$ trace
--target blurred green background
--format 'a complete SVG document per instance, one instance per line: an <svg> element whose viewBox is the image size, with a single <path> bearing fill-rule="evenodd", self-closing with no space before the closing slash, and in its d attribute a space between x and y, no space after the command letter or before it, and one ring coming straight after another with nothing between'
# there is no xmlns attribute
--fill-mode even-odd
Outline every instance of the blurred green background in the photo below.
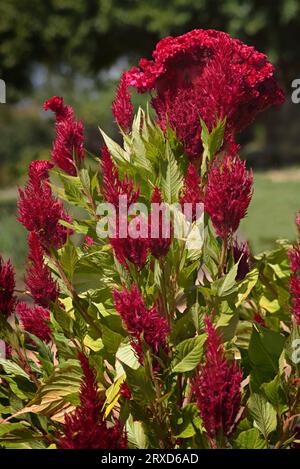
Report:
<svg viewBox="0 0 300 469"><path fill-rule="evenodd" d="M300 106L291 103L291 81L300 77L300 0L292 0L161 0L3 0L0 4L0 78L5 80L7 88L7 103L0 106L0 252L11 257L21 276L26 248L24 229L15 221L17 186L24 183L28 164L32 159L48 157L53 137L53 120L41 108L42 102L53 94L61 95L75 108L77 115L83 118L86 130L86 147L97 154L101 145L98 124L113 137L118 139L117 130L111 118L111 103L118 78L123 70L136 63L140 56L149 57L157 41L165 36L182 34L194 28L213 28L225 31L266 53L277 68L278 78L287 91L286 104L279 110L271 109L259 117L254 125L239 138L242 148L241 154L255 170L255 192L247 219L242 222L241 231L244 237L250 240L254 252L271 247L277 237L295 238L294 216L300 205L300 134L299 130Z"/></svg>

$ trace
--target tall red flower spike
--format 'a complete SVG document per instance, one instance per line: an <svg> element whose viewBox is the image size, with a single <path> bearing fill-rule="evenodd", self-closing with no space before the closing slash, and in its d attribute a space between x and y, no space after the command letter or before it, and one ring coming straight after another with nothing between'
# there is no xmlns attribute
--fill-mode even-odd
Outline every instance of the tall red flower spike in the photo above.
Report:
<svg viewBox="0 0 300 469"><path fill-rule="evenodd" d="M126 133L130 131L133 119L133 106L131 100L131 94L128 88L127 81L127 74L124 72L121 77L119 85L116 94L116 96L112 104L112 111L116 121L122 129Z"/></svg>
<svg viewBox="0 0 300 469"><path fill-rule="evenodd" d="M196 374L193 384L193 390L195 394L198 408L206 430L210 438L214 439L221 430L224 436L230 436L235 427L236 420L241 404L241 390L242 372L240 368L237 364L228 362L224 356L224 351L217 333L209 318L205 317L206 333L208 334L206 346L205 364L200 366L199 373Z"/></svg>
<svg viewBox="0 0 300 469"><path fill-rule="evenodd" d="M110 154L105 144L102 149L102 154L101 163L103 180L102 187L102 191L105 201L111 203L117 208L119 207L119 197L127 195L127 205L129 206L137 201L139 197L139 189L135 190L134 188L132 179L124 175L122 182L119 178L119 174L117 168L113 162Z"/></svg>
<svg viewBox="0 0 300 469"><path fill-rule="evenodd" d="M40 306L36 306L32 307L24 303L18 303L16 310L17 314L20 319L24 329L28 332L34 335L42 341L46 343L50 342L51 338L51 329L47 323L50 319L50 314L48 310Z"/></svg>
<svg viewBox="0 0 300 469"><path fill-rule="evenodd" d="M290 261L290 266L292 273L290 280L290 290L292 306L292 312L294 317L297 324L300 325L300 245L299 243L291 249L289 253Z"/></svg>
<svg viewBox="0 0 300 469"><path fill-rule="evenodd" d="M65 106L63 99L59 97L55 96L45 102L43 106L45 110L50 110L54 112L56 116L56 126L55 124L56 135L51 154L52 160L58 167L71 176L76 176L77 172L76 166L84 159L84 148L83 144L84 140L84 129L82 121L78 121L74 119L74 113L71 106Z"/></svg>
<svg viewBox="0 0 300 469"><path fill-rule="evenodd" d="M28 244L29 250L28 257L28 261L25 278L25 284L36 304L37 304L46 308L53 302L57 300L59 293L59 288L57 282L54 281L51 275L51 271L44 261L44 254L36 232L31 232L28 236Z"/></svg>
<svg viewBox="0 0 300 469"><path fill-rule="evenodd" d="M0 256L0 311L6 318L10 316L14 311L16 303L16 297L14 296L15 284L15 275L13 267L9 259L5 264L1 254Z"/></svg>
<svg viewBox="0 0 300 469"><path fill-rule="evenodd" d="M170 331L167 321L160 315L156 305L149 309L146 306L137 285L135 283L130 290L125 289L121 291L114 290L113 294L115 307L125 324L128 331L132 336L132 344L141 362L142 360L142 337L146 344L157 354L160 348L161 347L167 351L167 338Z"/></svg>
<svg viewBox="0 0 300 469"><path fill-rule="evenodd" d="M198 29L177 37L166 37L157 44L151 60L141 59L138 67L132 68L127 74L127 83L141 93L156 90L156 95L152 100L152 104L156 111L160 125L164 130L168 122L183 142L187 154L191 157L200 156L202 151L200 117L204 120L210 131L216 123L217 118L227 117L227 124L225 134L225 142L232 144L234 134L249 125L258 113L275 104L281 104L285 96L279 87L274 77L274 68L265 55L220 31Z"/></svg>
<svg viewBox="0 0 300 469"><path fill-rule="evenodd" d="M246 170L245 162L242 162L238 156L232 157L227 155L223 157L221 161L215 160L209 173L208 179L208 183L204 201L205 209L210 216L217 234L224 239L229 235L234 233L238 229L241 219L246 216L248 207L252 197L253 173Z"/></svg>
<svg viewBox="0 0 300 469"><path fill-rule="evenodd" d="M106 422L103 418L102 408L105 401L99 397L96 381L96 375L94 370L90 368L87 357L80 352L79 357L83 373L80 391L80 406L76 408L75 413L65 415L65 422L63 428L63 436L59 436L59 441L58 448L63 449L122 449L127 447L127 439L121 429L119 421L115 425L108 428Z"/></svg>
<svg viewBox="0 0 300 469"><path fill-rule="evenodd" d="M195 166L191 163L189 163L184 179L184 181L180 196L179 201L183 209L185 203L192 204L192 208L193 220L197 219L196 218L196 208L197 204L203 202L203 198L204 196L203 191L201 187L201 179Z"/></svg>
<svg viewBox="0 0 300 469"><path fill-rule="evenodd" d="M29 173L29 180L23 191L19 188L18 213L18 219L29 232L36 232L44 249L48 249L51 247L58 249L64 245L67 239L68 234L71 234L70 230L60 224L60 220L70 221L70 218L64 209L61 201L53 196L49 181L48 170L52 167L50 162L36 161L30 164Z"/></svg>
<svg viewBox="0 0 300 469"><path fill-rule="evenodd" d="M169 228L167 225L168 219L167 221L165 210L163 207L159 214L159 220L155 219L152 212L150 216L149 239L149 244L150 250L152 255L158 259L165 256L168 252L172 241L171 232L171 225ZM156 204L160 204L163 202L161 194L157 186L155 186L152 194L151 203ZM154 228L158 229L158 237L152 238L151 233L151 226L153 228L152 224L156 223L158 221L158 226ZM168 231L170 231L169 235L168 237Z"/></svg>

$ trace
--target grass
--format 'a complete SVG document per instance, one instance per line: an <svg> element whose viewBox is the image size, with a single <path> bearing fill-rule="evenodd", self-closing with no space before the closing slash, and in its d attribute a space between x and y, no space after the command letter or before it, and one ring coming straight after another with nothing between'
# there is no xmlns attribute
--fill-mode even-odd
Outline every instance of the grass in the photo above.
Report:
<svg viewBox="0 0 300 469"><path fill-rule="evenodd" d="M244 238L250 241L254 254L273 247L276 239L284 239L295 240L297 235L294 221L297 211L300 210L300 168L294 168L278 171L271 171L256 174L254 184L254 195L248 211L248 215L241 223L240 231Z"/></svg>

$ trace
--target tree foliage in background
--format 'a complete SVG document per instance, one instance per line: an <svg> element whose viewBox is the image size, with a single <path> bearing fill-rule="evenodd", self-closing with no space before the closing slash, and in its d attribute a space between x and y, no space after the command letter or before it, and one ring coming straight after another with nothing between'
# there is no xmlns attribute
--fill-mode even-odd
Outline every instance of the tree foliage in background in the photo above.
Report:
<svg viewBox="0 0 300 469"><path fill-rule="evenodd" d="M67 75L79 73L95 77L102 69L115 63L121 56L150 55L154 43L165 35L177 35L194 28L213 28L227 31L237 38L244 40L267 53L283 72L287 82L298 72L297 65L300 61L300 52L296 45L300 27L299 2L295 0L260 1L256 0L170 0L166 3L162 0L92 0L79 0L75 2L71 0L50 0L43 2L36 0L8 0L0 4L0 76L9 83L10 92L15 91L15 96L21 95L31 84L33 65L41 64Z"/></svg>

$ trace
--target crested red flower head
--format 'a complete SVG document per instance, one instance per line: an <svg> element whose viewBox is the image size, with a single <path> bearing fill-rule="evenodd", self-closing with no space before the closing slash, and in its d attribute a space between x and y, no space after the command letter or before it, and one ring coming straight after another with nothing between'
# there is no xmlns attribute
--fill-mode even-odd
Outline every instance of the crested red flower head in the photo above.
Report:
<svg viewBox="0 0 300 469"><path fill-rule="evenodd" d="M47 172L50 167L48 162L39 161L30 164L29 175L29 180L23 191L19 188L18 213L18 219L28 231L37 233L43 248L47 249L51 246L58 249L64 245L67 239L68 234L71 234L70 230L60 224L60 220L70 221L70 218L64 209L61 201L54 197L49 182L49 178Z"/></svg>
<svg viewBox="0 0 300 469"><path fill-rule="evenodd" d="M195 166L191 163L189 163L184 179L183 187L182 187L179 199L179 202L184 210L184 204L192 204L192 217L194 221L197 216L196 209L197 205L204 201L203 200L204 195L201 186L201 179Z"/></svg>
<svg viewBox="0 0 300 469"><path fill-rule="evenodd" d="M0 256L0 311L5 317L9 317L14 311L16 302L16 297L14 296L15 284L15 275L13 267L9 259L5 264L1 254Z"/></svg>
<svg viewBox="0 0 300 469"><path fill-rule="evenodd" d="M130 131L133 119L133 106L131 100L131 94L128 88L127 79L127 74L124 72L121 77L119 85L116 94L116 96L112 104L112 111L116 121L125 133Z"/></svg>
<svg viewBox="0 0 300 469"><path fill-rule="evenodd" d="M252 171L248 172L245 165L238 156L233 157L226 155L220 160L216 159L213 164L208 176L208 182L204 202L206 212L210 215L213 224L217 234L224 239L230 234L232 234L237 230L241 220L246 216L248 207L252 197L253 176Z"/></svg>
<svg viewBox="0 0 300 469"><path fill-rule="evenodd" d="M165 207L162 205L161 209L159 205L163 202L161 194L157 186L155 186L152 194L151 203L156 205L152 205L151 215L150 215L149 238L149 247L152 255L158 259L165 256L168 252L172 241L171 228L166 211Z"/></svg>
<svg viewBox="0 0 300 469"><path fill-rule="evenodd" d="M113 294L115 307L125 324L128 331L132 336L132 345L136 352L141 362L142 360L142 338L149 347L157 354L160 348L167 350L167 337L170 330L166 319L161 316L156 306L153 306L149 309L147 308L137 285L134 283L131 290L125 289L121 291L114 290Z"/></svg>
<svg viewBox="0 0 300 469"><path fill-rule="evenodd" d="M57 282L54 281L51 275L51 271L44 261L44 253L37 234L34 232L30 232L28 236L28 245L29 249L25 279L25 284L35 302L37 304L46 308L53 302L57 300L59 293L59 288Z"/></svg>
<svg viewBox="0 0 300 469"><path fill-rule="evenodd" d="M207 336L205 359L205 363L200 368L195 377L193 384L193 389L202 420L206 430L210 438L215 438L219 431L222 431L224 435L229 436L235 428L236 418L240 408L241 402L241 390L242 372L239 366L235 363L229 363L224 356L224 351L219 337L213 325L208 317L205 318Z"/></svg>
<svg viewBox="0 0 300 469"><path fill-rule="evenodd" d="M76 176L77 172L77 166L84 157L84 148L83 144L84 138L84 130L82 121L78 121L74 119L74 113L72 107L68 106L65 106L63 99L56 96L45 102L43 106L45 110L50 110L54 112L56 116L56 126L55 124L56 135L51 154L53 163L69 175Z"/></svg>
<svg viewBox="0 0 300 469"><path fill-rule="evenodd" d="M199 117L203 119L210 130L215 126L217 118L227 118L227 125L225 133L225 141L232 141L234 133L241 130L251 123L257 114L274 104L282 104L284 96L274 77L274 68L265 55L220 31L198 29L177 37L166 37L157 44L151 60L141 59L138 67L132 68L127 74L127 83L141 92L156 90L156 96L151 100L161 126L164 130L168 122L185 145L186 153L192 157L200 156L202 151L200 122Z"/></svg>
<svg viewBox="0 0 300 469"><path fill-rule="evenodd" d="M116 422L113 426L108 427L103 415L102 408L105 400L99 396L96 380L96 372L90 367L87 357L80 352L79 357L83 373L80 390L80 404L73 413L65 415L65 422L63 428L63 435L59 437L59 443L58 448L63 449L123 449L127 447L127 438L122 432L120 423Z"/></svg>
<svg viewBox="0 0 300 469"><path fill-rule="evenodd" d="M41 340L46 343L50 342L52 334L48 323L50 319L50 314L48 310L40 306L31 307L25 303L18 303L16 310L17 314L21 321L23 328L28 332L34 335Z"/></svg>

